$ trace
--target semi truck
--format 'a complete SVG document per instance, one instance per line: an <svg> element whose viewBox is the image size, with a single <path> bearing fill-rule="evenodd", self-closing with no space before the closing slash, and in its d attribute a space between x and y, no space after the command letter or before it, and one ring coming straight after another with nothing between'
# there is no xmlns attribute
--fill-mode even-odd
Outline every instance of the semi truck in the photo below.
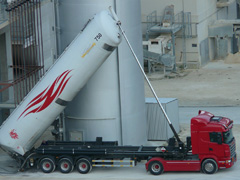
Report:
<svg viewBox="0 0 240 180"><path fill-rule="evenodd" d="M213 174L219 169L228 168L232 167L237 160L235 139L232 133L233 121L224 117L219 117L205 111L199 111L198 115L191 119L191 137L187 137L186 144L182 142L158 99L156 94L141 66L121 26L121 23L111 7L109 11L103 11L95 15L82 31L69 46L39 82L11 114L0 128L0 142L1 148L18 161L20 165L19 171L34 167L40 168L45 173L49 173L57 169L63 173L70 173L75 167L80 173L85 174L91 171L92 167L132 167L141 161L146 161L146 170L154 175L158 175L165 171L202 171L208 174ZM49 141L43 142L38 148L33 148L33 146L46 129L50 126L57 117L80 90L88 80L120 43L123 36L124 37L152 91L174 134L174 137L169 139L167 146L119 146L117 141L102 141L101 136L94 141L69 142L67 141Z"/></svg>
<svg viewBox="0 0 240 180"><path fill-rule="evenodd" d="M118 142L104 142L100 137L94 142L77 142L49 141L42 143L42 145L33 151L33 153L28 160L28 166L38 165L43 172L48 173L53 172L57 166L62 173L68 173L72 171L75 166L80 173L85 174L91 171L92 167L132 167L142 160L146 161L146 170L155 175L159 175L164 171L202 171L207 174L214 174L218 169L231 168L237 160L235 140L232 133L233 121L224 117L219 117L205 111L199 111L199 114L191 119L191 137L186 137L186 143L180 143L176 141L176 138L169 138L167 146L118 146Z"/></svg>

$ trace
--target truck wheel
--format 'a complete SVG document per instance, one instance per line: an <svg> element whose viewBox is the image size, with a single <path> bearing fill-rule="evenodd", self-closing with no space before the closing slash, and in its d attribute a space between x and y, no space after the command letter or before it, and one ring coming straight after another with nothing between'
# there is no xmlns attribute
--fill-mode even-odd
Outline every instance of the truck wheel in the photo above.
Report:
<svg viewBox="0 0 240 180"><path fill-rule="evenodd" d="M84 158L81 159L79 159L76 164L76 167L79 172L79 173L84 174L86 174L91 171L92 167L91 163L89 162L90 161Z"/></svg>
<svg viewBox="0 0 240 180"><path fill-rule="evenodd" d="M44 158L40 161L39 166L42 171L42 172L46 173L50 173L54 171L55 169L55 164L53 159L49 157L45 157L47 158Z"/></svg>
<svg viewBox="0 0 240 180"><path fill-rule="evenodd" d="M217 172L218 168L218 166L215 160L211 159L207 159L203 161L202 166L202 171L207 174L215 174L213 173Z"/></svg>
<svg viewBox="0 0 240 180"><path fill-rule="evenodd" d="M155 175L159 175L162 174L164 169L163 170L163 166L161 162L157 161L153 161L149 163L148 170L149 170L151 174Z"/></svg>
<svg viewBox="0 0 240 180"><path fill-rule="evenodd" d="M58 167L60 171L60 172L64 173L68 173L72 171L74 166L73 165L72 160L71 160L68 158L62 158L58 163Z"/></svg>

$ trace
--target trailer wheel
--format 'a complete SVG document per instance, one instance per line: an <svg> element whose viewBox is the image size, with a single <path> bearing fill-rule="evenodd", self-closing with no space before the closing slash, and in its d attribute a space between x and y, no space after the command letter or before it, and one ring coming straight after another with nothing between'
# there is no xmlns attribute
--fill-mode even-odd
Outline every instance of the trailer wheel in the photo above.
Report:
<svg viewBox="0 0 240 180"><path fill-rule="evenodd" d="M58 167L60 171L60 172L64 173L68 173L72 171L74 166L73 165L72 160L68 158L62 158L58 163Z"/></svg>
<svg viewBox="0 0 240 180"><path fill-rule="evenodd" d="M207 174L215 174L213 173L217 172L218 168L218 166L215 160L211 159L207 159L203 161L202 166L202 171Z"/></svg>
<svg viewBox="0 0 240 180"><path fill-rule="evenodd" d="M90 161L84 158L81 159L79 159L76 164L76 167L79 172L79 173L84 174L86 174L91 171L92 167L91 163L89 162Z"/></svg>
<svg viewBox="0 0 240 180"><path fill-rule="evenodd" d="M149 170L151 174L155 175L159 175L162 174L164 169L163 170L163 166L161 162L157 161L153 161L149 163L148 170Z"/></svg>
<svg viewBox="0 0 240 180"><path fill-rule="evenodd" d="M56 166L55 165L54 160L52 158L48 157L44 158L40 161L39 166L42 171L42 172L46 173L50 173L54 171Z"/></svg>

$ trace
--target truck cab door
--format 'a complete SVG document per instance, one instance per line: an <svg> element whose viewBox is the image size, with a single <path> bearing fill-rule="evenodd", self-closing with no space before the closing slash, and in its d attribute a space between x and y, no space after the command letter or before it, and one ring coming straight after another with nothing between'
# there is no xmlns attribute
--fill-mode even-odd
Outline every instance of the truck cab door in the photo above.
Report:
<svg viewBox="0 0 240 180"><path fill-rule="evenodd" d="M209 153L217 156L218 157L224 156L224 146L222 144L222 134L219 132L213 132L209 133L210 138L209 147Z"/></svg>

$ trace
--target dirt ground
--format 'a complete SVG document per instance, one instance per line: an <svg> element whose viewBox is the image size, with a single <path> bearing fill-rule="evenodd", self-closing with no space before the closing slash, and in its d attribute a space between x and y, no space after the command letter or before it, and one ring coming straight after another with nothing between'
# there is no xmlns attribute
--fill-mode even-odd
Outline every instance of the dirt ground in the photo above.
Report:
<svg viewBox="0 0 240 180"><path fill-rule="evenodd" d="M230 54L225 61L221 60L211 62L202 68L198 69L180 71L177 73L173 73L169 74L167 78L160 78L163 76L159 73L154 73L149 75L152 85L157 93L159 97L174 97L178 99L180 106L240 106L240 57L239 53L235 56ZM153 96L145 81L145 96L148 97L153 97Z"/></svg>
<svg viewBox="0 0 240 180"><path fill-rule="evenodd" d="M230 54L225 61L217 61L211 62L201 69L189 70L185 70L178 73L173 73L168 75L167 78L162 78L162 74L153 74L149 75L151 82L159 97L173 97L178 99L180 107L179 111L183 111L180 115L180 128L181 126L180 138L184 140L186 136L190 136L190 127L188 121L182 120L182 119L195 113L196 109L207 107L212 110L221 106L221 108L225 109L225 114L234 113L239 110L240 104L240 58L240 54L234 55ZM35 169L24 172L16 172L17 168L17 163L1 151L0 154L0 179L33 179L37 180L44 179L80 179L110 179L127 179L131 180L136 179L150 179L173 180L203 180L211 178L212 180L229 179L238 180L239 179L240 160L231 168L222 170L215 174L210 176L199 172L165 172L160 176L154 176L147 173L144 167L144 163L139 163L138 167L130 168L95 168L91 173L84 175L79 174L76 170L69 174L63 174L56 171L50 174L45 174ZM238 120L234 125L233 131L236 139L238 158L239 160L240 148L239 140L240 138L240 120ZM147 85L145 83L145 91L146 97L153 97ZM223 112L222 110L216 109L217 112Z"/></svg>
<svg viewBox="0 0 240 180"><path fill-rule="evenodd" d="M212 107L219 107L223 106L225 110L220 115L229 117L230 115L226 112L230 112L226 107L238 107L233 110L239 109L240 105L240 52L236 54L229 54L225 60L219 60L213 61L209 63L201 69L194 69L180 70L176 73L167 74L165 77L160 73L156 73L150 74L148 76L156 92L159 97L176 97L179 101L179 106L199 107L202 109L209 106ZM190 136L190 128L189 123L181 122L180 127L181 131L180 136L184 142L186 136ZM237 141L240 139L240 120L237 119L233 129L234 135ZM153 97L152 93L149 88L145 81L145 97ZM240 148L240 143L237 143L237 148L238 152ZM239 112L232 112L231 113L239 114ZM238 116L232 115L234 118ZM191 119L188 117L189 121Z"/></svg>

